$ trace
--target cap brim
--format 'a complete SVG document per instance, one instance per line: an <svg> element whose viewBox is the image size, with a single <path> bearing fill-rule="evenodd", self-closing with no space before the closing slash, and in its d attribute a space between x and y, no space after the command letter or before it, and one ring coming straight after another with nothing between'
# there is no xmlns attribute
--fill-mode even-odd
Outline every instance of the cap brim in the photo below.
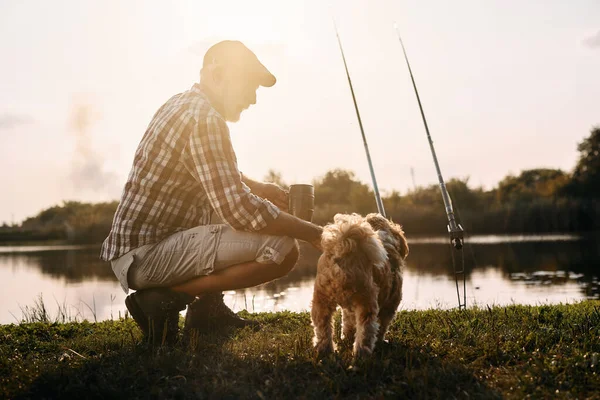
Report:
<svg viewBox="0 0 600 400"><path fill-rule="evenodd" d="M260 85L264 87L271 87L276 84L276 80L275 76L268 71L264 72L266 73L263 73L260 79Z"/></svg>

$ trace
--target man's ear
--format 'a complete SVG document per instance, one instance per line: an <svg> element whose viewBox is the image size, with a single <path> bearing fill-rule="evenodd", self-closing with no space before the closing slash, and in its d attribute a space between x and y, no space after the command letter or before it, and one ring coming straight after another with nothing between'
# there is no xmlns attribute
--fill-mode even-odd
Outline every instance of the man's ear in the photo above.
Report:
<svg viewBox="0 0 600 400"><path fill-rule="evenodd" d="M224 67L218 64L214 63L204 67L207 71L209 76L212 81L212 83L219 84L223 83L224 76L225 70L224 72Z"/></svg>
<svg viewBox="0 0 600 400"><path fill-rule="evenodd" d="M223 66L219 65L214 65L213 70L213 79L214 83L219 84L223 82L225 74L225 69Z"/></svg>

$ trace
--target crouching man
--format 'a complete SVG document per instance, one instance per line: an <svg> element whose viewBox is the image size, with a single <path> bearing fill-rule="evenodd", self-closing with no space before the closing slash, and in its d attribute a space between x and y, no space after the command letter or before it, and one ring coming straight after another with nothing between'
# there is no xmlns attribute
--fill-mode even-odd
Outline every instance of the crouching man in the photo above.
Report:
<svg viewBox="0 0 600 400"><path fill-rule="evenodd" d="M125 293L135 290L125 301L128 310L147 338L156 344L173 343L177 337L179 312L188 307L185 328L205 329L256 325L255 321L241 319L224 304L222 291L252 287L283 276L292 269L298 258L298 240L309 242L319 249L322 228L287 213L288 194L277 185L252 181L239 171L227 124L238 121L243 110L256 103L256 92L260 86L271 87L277 80L249 49L239 41L223 41L212 46L205 55L199 81L186 91L173 96L157 110L140 142L109 233L102 246L100 258L109 262Z"/></svg>

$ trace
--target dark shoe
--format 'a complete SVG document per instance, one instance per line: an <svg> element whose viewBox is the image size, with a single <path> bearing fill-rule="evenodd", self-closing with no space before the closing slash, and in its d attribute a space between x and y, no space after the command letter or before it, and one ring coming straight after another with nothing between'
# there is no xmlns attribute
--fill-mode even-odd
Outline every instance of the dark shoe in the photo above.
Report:
<svg viewBox="0 0 600 400"><path fill-rule="evenodd" d="M233 312L224 302L222 293L215 294L207 294L191 303L188 308L185 321L184 332L188 333L191 330L196 330L203 333L233 329L239 329L249 326L252 330L261 327L259 322L242 318Z"/></svg>
<svg viewBox="0 0 600 400"><path fill-rule="evenodd" d="M137 291L126 298L125 302L127 309L142 331L146 340L154 346L167 345L171 345L175 343L178 331L179 311L182 311L195 297L185 294L176 292L167 288L152 288Z"/></svg>

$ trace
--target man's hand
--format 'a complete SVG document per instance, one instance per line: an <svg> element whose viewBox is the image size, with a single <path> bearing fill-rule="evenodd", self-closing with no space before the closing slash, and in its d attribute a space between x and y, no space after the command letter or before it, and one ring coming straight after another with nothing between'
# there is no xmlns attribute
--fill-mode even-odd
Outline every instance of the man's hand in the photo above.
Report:
<svg viewBox="0 0 600 400"><path fill-rule="evenodd" d="M321 243L321 237L318 237L320 238L314 240L310 242L310 244L320 251L322 252L323 250Z"/></svg>
<svg viewBox="0 0 600 400"><path fill-rule="evenodd" d="M258 182L246 176L242 173L242 180L251 190L257 196L265 198L282 210L288 213L289 203L289 192L284 190L279 186L273 183Z"/></svg>
<svg viewBox="0 0 600 400"><path fill-rule="evenodd" d="M276 206L282 210L288 213L289 201L289 192L284 190L279 186L275 184L271 183L262 183L255 194L261 197L263 197L270 201Z"/></svg>

